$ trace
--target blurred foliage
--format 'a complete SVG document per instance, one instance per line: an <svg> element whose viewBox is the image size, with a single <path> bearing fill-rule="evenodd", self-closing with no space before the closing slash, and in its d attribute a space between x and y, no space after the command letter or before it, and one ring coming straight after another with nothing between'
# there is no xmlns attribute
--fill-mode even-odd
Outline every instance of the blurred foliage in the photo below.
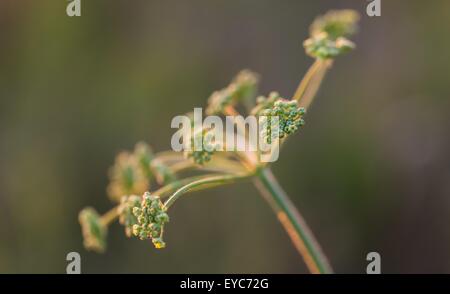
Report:
<svg viewBox="0 0 450 294"><path fill-rule="evenodd" d="M0 272L9 273L65 272L67 252L81 252L83 272L210 273L305 273L306 269L270 210L251 185L244 184L193 195L190 201L181 201L174 209L174 220L165 238L169 246L163 251L152 250L152 244L126 239L119 224L112 226L108 234L110 247L104 255L85 252L77 219L78 211L87 204L95 206L101 214L110 206L106 197L107 171L114 161L115 154L141 140L149 141L156 151L168 148L171 136L170 121L173 116L205 105L210 93L228 82L229 77L244 67L261 73L261 93L279 89L282 96L291 96L311 61L303 52L302 42L308 34L308 24L318 15L332 8L354 8L362 13L361 31L354 39L359 48L336 62L307 117L308 123L299 136L290 141L274 169L280 180L314 230L337 272L364 272L368 251L381 252L383 272L450 272L450 197L450 118L448 114L450 91L448 79L450 40L450 2L445 0L427 1L384 1L380 18L368 18L364 13L365 5L356 1L270 1L266 0L232 1L125 1L83 1L81 18L68 18L65 13L65 1L1 0L0 8Z"/></svg>

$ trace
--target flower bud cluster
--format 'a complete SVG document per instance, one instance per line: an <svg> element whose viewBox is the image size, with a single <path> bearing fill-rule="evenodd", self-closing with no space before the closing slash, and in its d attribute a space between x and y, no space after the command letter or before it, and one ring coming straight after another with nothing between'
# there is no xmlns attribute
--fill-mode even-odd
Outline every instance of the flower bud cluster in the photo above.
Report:
<svg viewBox="0 0 450 294"><path fill-rule="evenodd" d="M146 192L143 196L140 206L133 208L133 215L136 217L137 223L133 225L133 234L142 240L151 239L153 244L154 244L155 248L165 248L165 243L162 238L164 226L164 224L169 221L169 217L164 206L159 197Z"/></svg>

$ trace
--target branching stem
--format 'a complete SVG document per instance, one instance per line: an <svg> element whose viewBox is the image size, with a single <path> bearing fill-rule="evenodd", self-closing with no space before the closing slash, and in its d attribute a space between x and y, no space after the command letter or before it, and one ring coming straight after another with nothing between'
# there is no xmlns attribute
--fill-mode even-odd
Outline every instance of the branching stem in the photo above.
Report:
<svg viewBox="0 0 450 294"><path fill-rule="evenodd" d="M264 197L268 202L272 208L294 244L294 245L303 258L307 266L311 273L332 273L332 269L320 246L314 237L303 218L298 211L287 195L281 187L269 169L267 168L258 171L255 184Z"/></svg>

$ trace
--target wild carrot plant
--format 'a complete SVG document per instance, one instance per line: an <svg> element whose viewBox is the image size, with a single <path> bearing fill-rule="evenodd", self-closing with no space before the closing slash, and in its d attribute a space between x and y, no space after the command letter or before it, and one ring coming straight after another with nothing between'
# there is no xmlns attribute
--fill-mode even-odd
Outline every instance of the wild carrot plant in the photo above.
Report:
<svg viewBox="0 0 450 294"><path fill-rule="evenodd" d="M107 188L107 195L117 205L101 217L93 208L86 208L81 211L79 217L86 249L101 252L106 249L106 239L109 224L116 220L124 227L125 235L151 241L155 248L164 248L166 244L163 239L164 232L169 221L169 210L176 201L188 193L243 181L252 181L271 207L292 241L311 273L332 273L332 268L305 221L271 172L270 163L259 161L259 151L237 151L215 152L217 146L211 146L210 134L209 130L194 132L187 144L194 144L197 139L204 144L201 150L191 149L184 152L167 151L156 153L145 143L138 143L133 151L120 153L110 171L110 183ZM269 144L273 141L280 142L277 146L281 148L287 138L303 126L305 113L313 101L326 73L332 65L336 57L353 49L355 45L347 38L355 32L359 16L354 10L335 10L317 18L310 27L310 36L303 44L307 54L315 60L301 81L291 100L283 98L276 92L272 92L266 97L260 96L255 99L260 76L248 70L241 71L227 87L212 94L208 100L206 111L207 115L238 116L237 104L249 105L252 100L256 102L252 108L247 109L249 114L263 118L262 136ZM270 117L277 117L279 126L275 131L271 126ZM183 177L190 170L200 171L200 175ZM237 132L245 132L245 126L239 125Z"/></svg>

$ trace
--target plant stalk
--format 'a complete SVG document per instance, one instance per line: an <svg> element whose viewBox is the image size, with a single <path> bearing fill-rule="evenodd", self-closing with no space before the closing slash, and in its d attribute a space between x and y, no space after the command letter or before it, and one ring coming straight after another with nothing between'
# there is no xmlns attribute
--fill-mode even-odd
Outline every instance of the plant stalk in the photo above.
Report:
<svg viewBox="0 0 450 294"><path fill-rule="evenodd" d="M297 250L303 258L310 272L314 274L328 274L333 272L331 267L319 244L314 237L303 218L282 188L274 176L269 168L265 168L258 171L255 180L255 185L270 205L276 214L279 220L287 232Z"/></svg>
<svg viewBox="0 0 450 294"><path fill-rule="evenodd" d="M206 188L210 188L223 185L234 183L251 177L251 174L235 175L225 174L227 175L223 175L207 177L191 182L180 188L176 191L172 195L164 204L167 209L174 204L177 199L186 193L190 191L194 191Z"/></svg>
<svg viewBox="0 0 450 294"><path fill-rule="evenodd" d="M311 66L300 83L292 99L299 101L299 106L308 109L310 105L314 99L321 84L327 72L331 67L333 63L333 60L323 60L317 59Z"/></svg>

